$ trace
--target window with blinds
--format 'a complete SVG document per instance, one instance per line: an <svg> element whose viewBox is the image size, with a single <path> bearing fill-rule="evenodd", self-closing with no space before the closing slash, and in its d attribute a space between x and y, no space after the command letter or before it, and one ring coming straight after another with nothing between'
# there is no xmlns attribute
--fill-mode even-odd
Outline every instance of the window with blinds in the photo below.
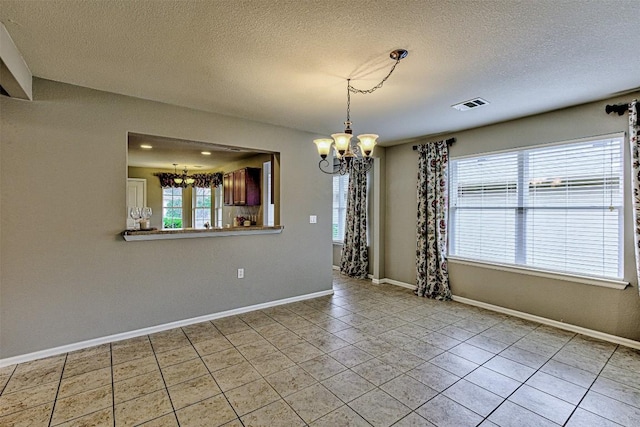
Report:
<svg viewBox="0 0 640 427"><path fill-rule="evenodd" d="M623 273L622 239L623 232L623 137L610 138L552 145L522 150L450 160L450 198L449 255L472 260L526 266L536 269L621 280Z"/></svg>
<svg viewBox="0 0 640 427"><path fill-rule="evenodd" d="M332 223L332 239L336 242L342 242L344 238L344 234L346 214L347 197L349 181L349 174L344 175L337 175L333 177L333 200Z"/></svg>

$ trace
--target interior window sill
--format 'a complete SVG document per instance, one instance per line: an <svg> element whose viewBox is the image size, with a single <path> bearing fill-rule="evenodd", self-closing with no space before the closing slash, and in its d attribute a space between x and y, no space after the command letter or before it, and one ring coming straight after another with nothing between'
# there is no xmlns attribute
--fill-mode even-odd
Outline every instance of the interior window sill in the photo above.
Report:
<svg viewBox="0 0 640 427"><path fill-rule="evenodd" d="M217 237L254 235L273 234L280 234L283 230L285 226L252 226L248 227L214 228L208 229L195 229L191 228L181 229L151 230L124 230L121 234L125 241L137 241L156 240Z"/></svg>
<svg viewBox="0 0 640 427"><path fill-rule="evenodd" d="M467 265L478 267L510 272L529 275L553 279L579 283L594 286L604 287L612 289L623 290L629 285L629 282L620 280L600 278L555 272L546 271L528 267L517 266L486 262L450 256L447 259L449 263Z"/></svg>

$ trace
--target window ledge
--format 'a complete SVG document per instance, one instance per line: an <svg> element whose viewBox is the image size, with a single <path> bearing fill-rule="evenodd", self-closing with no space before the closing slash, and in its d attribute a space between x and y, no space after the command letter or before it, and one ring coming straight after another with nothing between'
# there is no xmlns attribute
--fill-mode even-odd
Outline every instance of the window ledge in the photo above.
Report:
<svg viewBox="0 0 640 427"><path fill-rule="evenodd" d="M451 256L447 258L448 262L455 264L468 265L478 267L541 277L578 283L595 286L604 287L612 289L623 290L629 285L629 282L620 280L600 278L555 272L546 271L528 267L508 265L504 264L486 262Z"/></svg>
<svg viewBox="0 0 640 427"><path fill-rule="evenodd" d="M184 229L156 230L145 231L131 230L124 230L121 234L125 241L163 240L168 239L200 238L211 237L241 236L250 235L275 234L280 234L283 230L285 226L272 226L268 227L258 226L252 226L250 227L215 228L209 229L194 229L190 228Z"/></svg>

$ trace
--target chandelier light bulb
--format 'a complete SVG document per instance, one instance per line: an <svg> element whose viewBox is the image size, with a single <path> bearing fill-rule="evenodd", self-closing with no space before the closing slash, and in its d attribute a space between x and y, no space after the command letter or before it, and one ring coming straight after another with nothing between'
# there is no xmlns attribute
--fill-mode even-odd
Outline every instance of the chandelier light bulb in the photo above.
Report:
<svg viewBox="0 0 640 427"><path fill-rule="evenodd" d="M341 155L342 155L350 148L350 144L352 135L347 133L336 133L331 135L334 140L335 144L336 151Z"/></svg>
<svg viewBox="0 0 640 427"><path fill-rule="evenodd" d="M318 152L322 159L326 159L331 149L332 143L333 145L333 140L328 138L322 138L320 139L316 139L313 141L317 146L317 148Z"/></svg>
<svg viewBox="0 0 640 427"><path fill-rule="evenodd" d="M376 140L379 136L375 134L362 134L357 136L360 142L358 144L361 150L362 154L366 157L370 157L376 144Z"/></svg>

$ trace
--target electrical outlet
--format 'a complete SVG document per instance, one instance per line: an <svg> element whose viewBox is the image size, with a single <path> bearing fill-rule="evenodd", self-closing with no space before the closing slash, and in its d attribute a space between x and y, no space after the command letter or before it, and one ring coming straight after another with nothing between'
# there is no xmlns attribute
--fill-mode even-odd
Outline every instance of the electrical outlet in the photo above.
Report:
<svg viewBox="0 0 640 427"><path fill-rule="evenodd" d="M238 268L237 273L237 278L239 279L243 279L244 277L244 268Z"/></svg>
<svg viewBox="0 0 640 427"><path fill-rule="evenodd" d="M310 224L316 224L317 222L317 216L315 215L310 215L309 220Z"/></svg>

